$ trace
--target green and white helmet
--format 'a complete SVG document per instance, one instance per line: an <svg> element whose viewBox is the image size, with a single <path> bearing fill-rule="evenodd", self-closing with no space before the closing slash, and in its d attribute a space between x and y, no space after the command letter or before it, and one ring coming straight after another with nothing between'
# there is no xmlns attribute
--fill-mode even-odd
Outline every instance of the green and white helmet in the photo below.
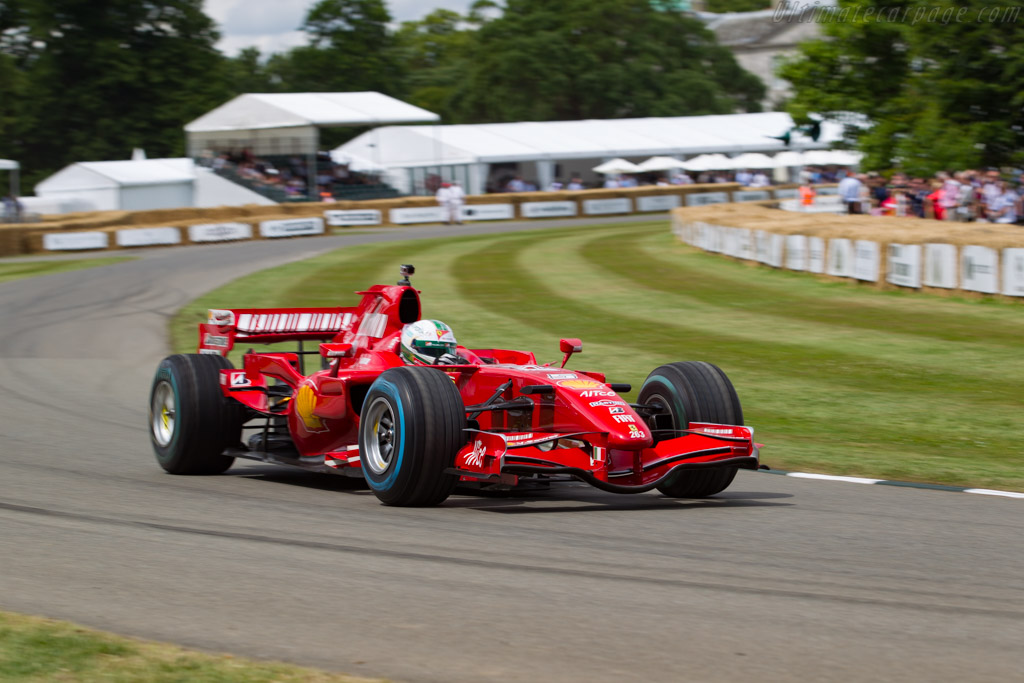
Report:
<svg viewBox="0 0 1024 683"><path fill-rule="evenodd" d="M438 359L447 354L456 355L457 341L450 327L445 323L434 320L421 320L405 326L402 331L400 339L400 355L407 364L416 365L433 365L438 364Z"/></svg>

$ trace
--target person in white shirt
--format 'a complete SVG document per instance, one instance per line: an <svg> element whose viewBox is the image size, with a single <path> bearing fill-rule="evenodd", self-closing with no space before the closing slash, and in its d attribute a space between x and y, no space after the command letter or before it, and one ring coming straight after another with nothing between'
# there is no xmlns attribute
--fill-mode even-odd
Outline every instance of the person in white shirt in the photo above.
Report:
<svg viewBox="0 0 1024 683"><path fill-rule="evenodd" d="M996 223L1015 223L1017 219L1020 198L1009 186L1005 181L999 181L998 185L1001 193L989 204L989 219Z"/></svg>
<svg viewBox="0 0 1024 683"><path fill-rule="evenodd" d="M678 172L673 175L671 181L672 185L681 185L692 184L693 180L687 173Z"/></svg>
<svg viewBox="0 0 1024 683"><path fill-rule="evenodd" d="M567 187L568 190L576 191L585 189L584 185L579 177L573 177Z"/></svg>
<svg viewBox="0 0 1024 683"><path fill-rule="evenodd" d="M436 198L443 211L444 221L447 224L461 224L461 208L464 203L465 194L461 187L456 183L443 182L437 193Z"/></svg>
<svg viewBox="0 0 1024 683"><path fill-rule="evenodd" d="M771 185L769 178L763 171L759 171L753 175L749 184L752 187L767 187Z"/></svg>
<svg viewBox="0 0 1024 683"><path fill-rule="evenodd" d="M748 186L752 183L754 176L749 170L743 169L736 173L736 177L735 178L736 182L744 186Z"/></svg>
<svg viewBox="0 0 1024 683"><path fill-rule="evenodd" d="M621 186L620 181L613 176L608 176L604 183L604 189L617 189Z"/></svg>
<svg viewBox="0 0 1024 683"><path fill-rule="evenodd" d="M848 214L857 214L862 213L861 206L861 190L863 184L859 177L854 175L848 175L840 181L837 190L839 195L847 205Z"/></svg>

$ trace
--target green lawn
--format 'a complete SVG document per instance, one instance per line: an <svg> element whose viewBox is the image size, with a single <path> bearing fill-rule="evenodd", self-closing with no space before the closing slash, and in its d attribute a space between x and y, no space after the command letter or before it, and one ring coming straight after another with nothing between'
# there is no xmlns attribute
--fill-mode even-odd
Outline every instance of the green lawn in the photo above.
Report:
<svg viewBox="0 0 1024 683"><path fill-rule="evenodd" d="M275 662L260 662L227 656L210 655L187 651L177 647L124 638L62 622L0 612L0 680L12 683L90 683L96 681L115 683L356 683L369 681Z"/></svg>
<svg viewBox="0 0 1024 683"><path fill-rule="evenodd" d="M12 261L0 263L0 283L13 280L68 271L90 268L109 265L131 259L133 257L108 257L104 258L73 260L33 261L22 262L18 261Z"/></svg>
<svg viewBox="0 0 1024 683"><path fill-rule="evenodd" d="M569 365L606 371L610 380L639 386L653 367L676 360L705 360L723 367L738 389L748 424L755 426L764 462L774 468L1024 491L1024 389L1021 341L1024 337L1024 308L1016 302L955 300L912 292L882 292L863 285L816 280L813 276L750 266L680 245L663 221L352 247L243 278L193 302L181 311L172 325L173 346L180 351L195 350L195 326L211 307L354 305L354 291L376 283L395 282L399 263L415 263L414 284L423 291L424 315L448 321L466 346L501 346L534 350L542 361L559 361L558 337L582 337L586 351Z"/></svg>

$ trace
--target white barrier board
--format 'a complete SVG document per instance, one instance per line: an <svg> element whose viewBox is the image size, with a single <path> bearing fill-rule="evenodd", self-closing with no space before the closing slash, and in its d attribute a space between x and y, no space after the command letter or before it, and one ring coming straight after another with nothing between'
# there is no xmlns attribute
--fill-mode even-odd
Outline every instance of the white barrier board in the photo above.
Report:
<svg viewBox="0 0 1024 683"><path fill-rule="evenodd" d="M378 225L382 224L382 213L380 210L369 209L365 210L330 210L323 212L327 225L335 227Z"/></svg>
<svg viewBox="0 0 1024 683"><path fill-rule="evenodd" d="M878 242L867 240L857 240L854 244L854 254L853 277L858 280L878 282L880 273L880 246Z"/></svg>
<svg viewBox="0 0 1024 683"><path fill-rule="evenodd" d="M826 256L826 244L824 238L813 236L808 238L807 247L807 271L820 274L825 272Z"/></svg>
<svg viewBox="0 0 1024 683"><path fill-rule="evenodd" d="M509 220L514 218L514 206L511 204L477 204L475 205L463 205L460 212L463 221L470 221Z"/></svg>
<svg viewBox="0 0 1024 683"><path fill-rule="evenodd" d="M390 209L389 215L391 223L398 224L431 223L441 223L445 221L446 217L444 209L439 206L434 207L423 207Z"/></svg>
<svg viewBox="0 0 1024 683"><path fill-rule="evenodd" d="M659 195L642 197L637 199L637 212L666 212L681 206L681 198L677 195Z"/></svg>
<svg viewBox="0 0 1024 683"><path fill-rule="evenodd" d="M227 222L229 223L200 224L189 226L188 230L189 240L194 243L231 241L252 239L253 234L251 225L243 223Z"/></svg>
<svg viewBox="0 0 1024 683"><path fill-rule="evenodd" d="M325 233L324 221L322 217L308 217L283 220L276 220L264 221L260 223L260 234L267 238L281 238L299 236L319 235Z"/></svg>
<svg viewBox="0 0 1024 683"><path fill-rule="evenodd" d="M772 190L775 199L789 199L798 197L798 190L794 188L786 188L784 189L776 189Z"/></svg>
<svg viewBox="0 0 1024 683"><path fill-rule="evenodd" d="M611 199L592 199L583 201L583 212L587 215L596 215L623 214L632 212L632 201L628 198L615 198Z"/></svg>
<svg viewBox="0 0 1024 683"><path fill-rule="evenodd" d="M944 244L926 244L924 255L923 285L941 288L954 289L957 285L957 249L954 245Z"/></svg>
<svg viewBox="0 0 1024 683"><path fill-rule="evenodd" d="M106 249L109 244L109 237L107 233L99 232L78 232L74 233L48 233L43 235L43 248L48 251L67 251L101 249Z"/></svg>
<svg viewBox="0 0 1024 683"><path fill-rule="evenodd" d="M798 271L805 271L807 268L807 237L802 235L786 235L785 254L785 263L787 269Z"/></svg>
<svg viewBox="0 0 1024 683"><path fill-rule="evenodd" d="M136 247L181 244L181 234L179 229L174 227L157 227L151 228L122 229L116 232L116 245L124 247Z"/></svg>
<svg viewBox="0 0 1024 683"><path fill-rule="evenodd" d="M738 251L738 246L737 229L730 227L721 227L722 247L722 253L731 257L737 257Z"/></svg>
<svg viewBox="0 0 1024 683"><path fill-rule="evenodd" d="M783 259L784 245L785 241L784 236L764 231L755 231L756 255L756 260L772 267L781 268L783 264Z"/></svg>
<svg viewBox="0 0 1024 683"><path fill-rule="evenodd" d="M725 203L729 202L729 196L727 192L706 192L704 193L698 193L686 194L685 201L687 206L699 206L718 203Z"/></svg>
<svg viewBox="0 0 1024 683"><path fill-rule="evenodd" d="M578 212L578 208L576 202L570 201L551 201L549 202L530 202L521 204L521 213L524 218L570 217L576 216Z"/></svg>
<svg viewBox="0 0 1024 683"><path fill-rule="evenodd" d="M717 225L708 225L708 240L707 251L714 253L721 253L724 248L724 227Z"/></svg>
<svg viewBox="0 0 1024 683"><path fill-rule="evenodd" d="M1003 294L1010 296L1024 296L1024 248L1008 248L1003 250L1002 276L1003 284Z"/></svg>
<svg viewBox="0 0 1024 683"><path fill-rule="evenodd" d="M998 293L997 271L998 257L998 252L990 248L974 245L961 248L961 289L986 293Z"/></svg>
<svg viewBox="0 0 1024 683"><path fill-rule="evenodd" d="M732 198L734 202L759 201L768 200L772 198L770 192L767 190L740 190L738 191L733 191Z"/></svg>
<svg viewBox="0 0 1024 683"><path fill-rule="evenodd" d="M817 195L821 196L834 195L838 195L838 185L833 187L816 187L814 188Z"/></svg>
<svg viewBox="0 0 1024 683"><path fill-rule="evenodd" d="M754 261L756 258L756 252L752 230L744 228L735 229L738 243L737 252L737 257L741 259Z"/></svg>
<svg viewBox="0 0 1024 683"><path fill-rule="evenodd" d="M839 277L853 277L854 257L854 250L851 240L844 238L830 239L828 245L828 258L826 271L828 275Z"/></svg>
<svg viewBox="0 0 1024 683"><path fill-rule="evenodd" d="M911 245L892 243L888 245L887 264L887 281L892 284L904 287L921 288L921 273L922 249L920 245Z"/></svg>

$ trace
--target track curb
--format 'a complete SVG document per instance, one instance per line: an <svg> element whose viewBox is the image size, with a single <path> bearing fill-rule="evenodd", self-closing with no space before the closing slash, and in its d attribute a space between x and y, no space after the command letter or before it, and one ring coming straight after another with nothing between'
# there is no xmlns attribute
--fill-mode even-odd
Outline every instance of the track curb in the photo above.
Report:
<svg viewBox="0 0 1024 683"><path fill-rule="evenodd" d="M770 469L757 470L764 473L806 479L844 482L849 483L877 485L965 493L1019 499L1024 499L1024 492L1005 491L979 488L889 480L884 480L869 478L786 471Z"/></svg>

